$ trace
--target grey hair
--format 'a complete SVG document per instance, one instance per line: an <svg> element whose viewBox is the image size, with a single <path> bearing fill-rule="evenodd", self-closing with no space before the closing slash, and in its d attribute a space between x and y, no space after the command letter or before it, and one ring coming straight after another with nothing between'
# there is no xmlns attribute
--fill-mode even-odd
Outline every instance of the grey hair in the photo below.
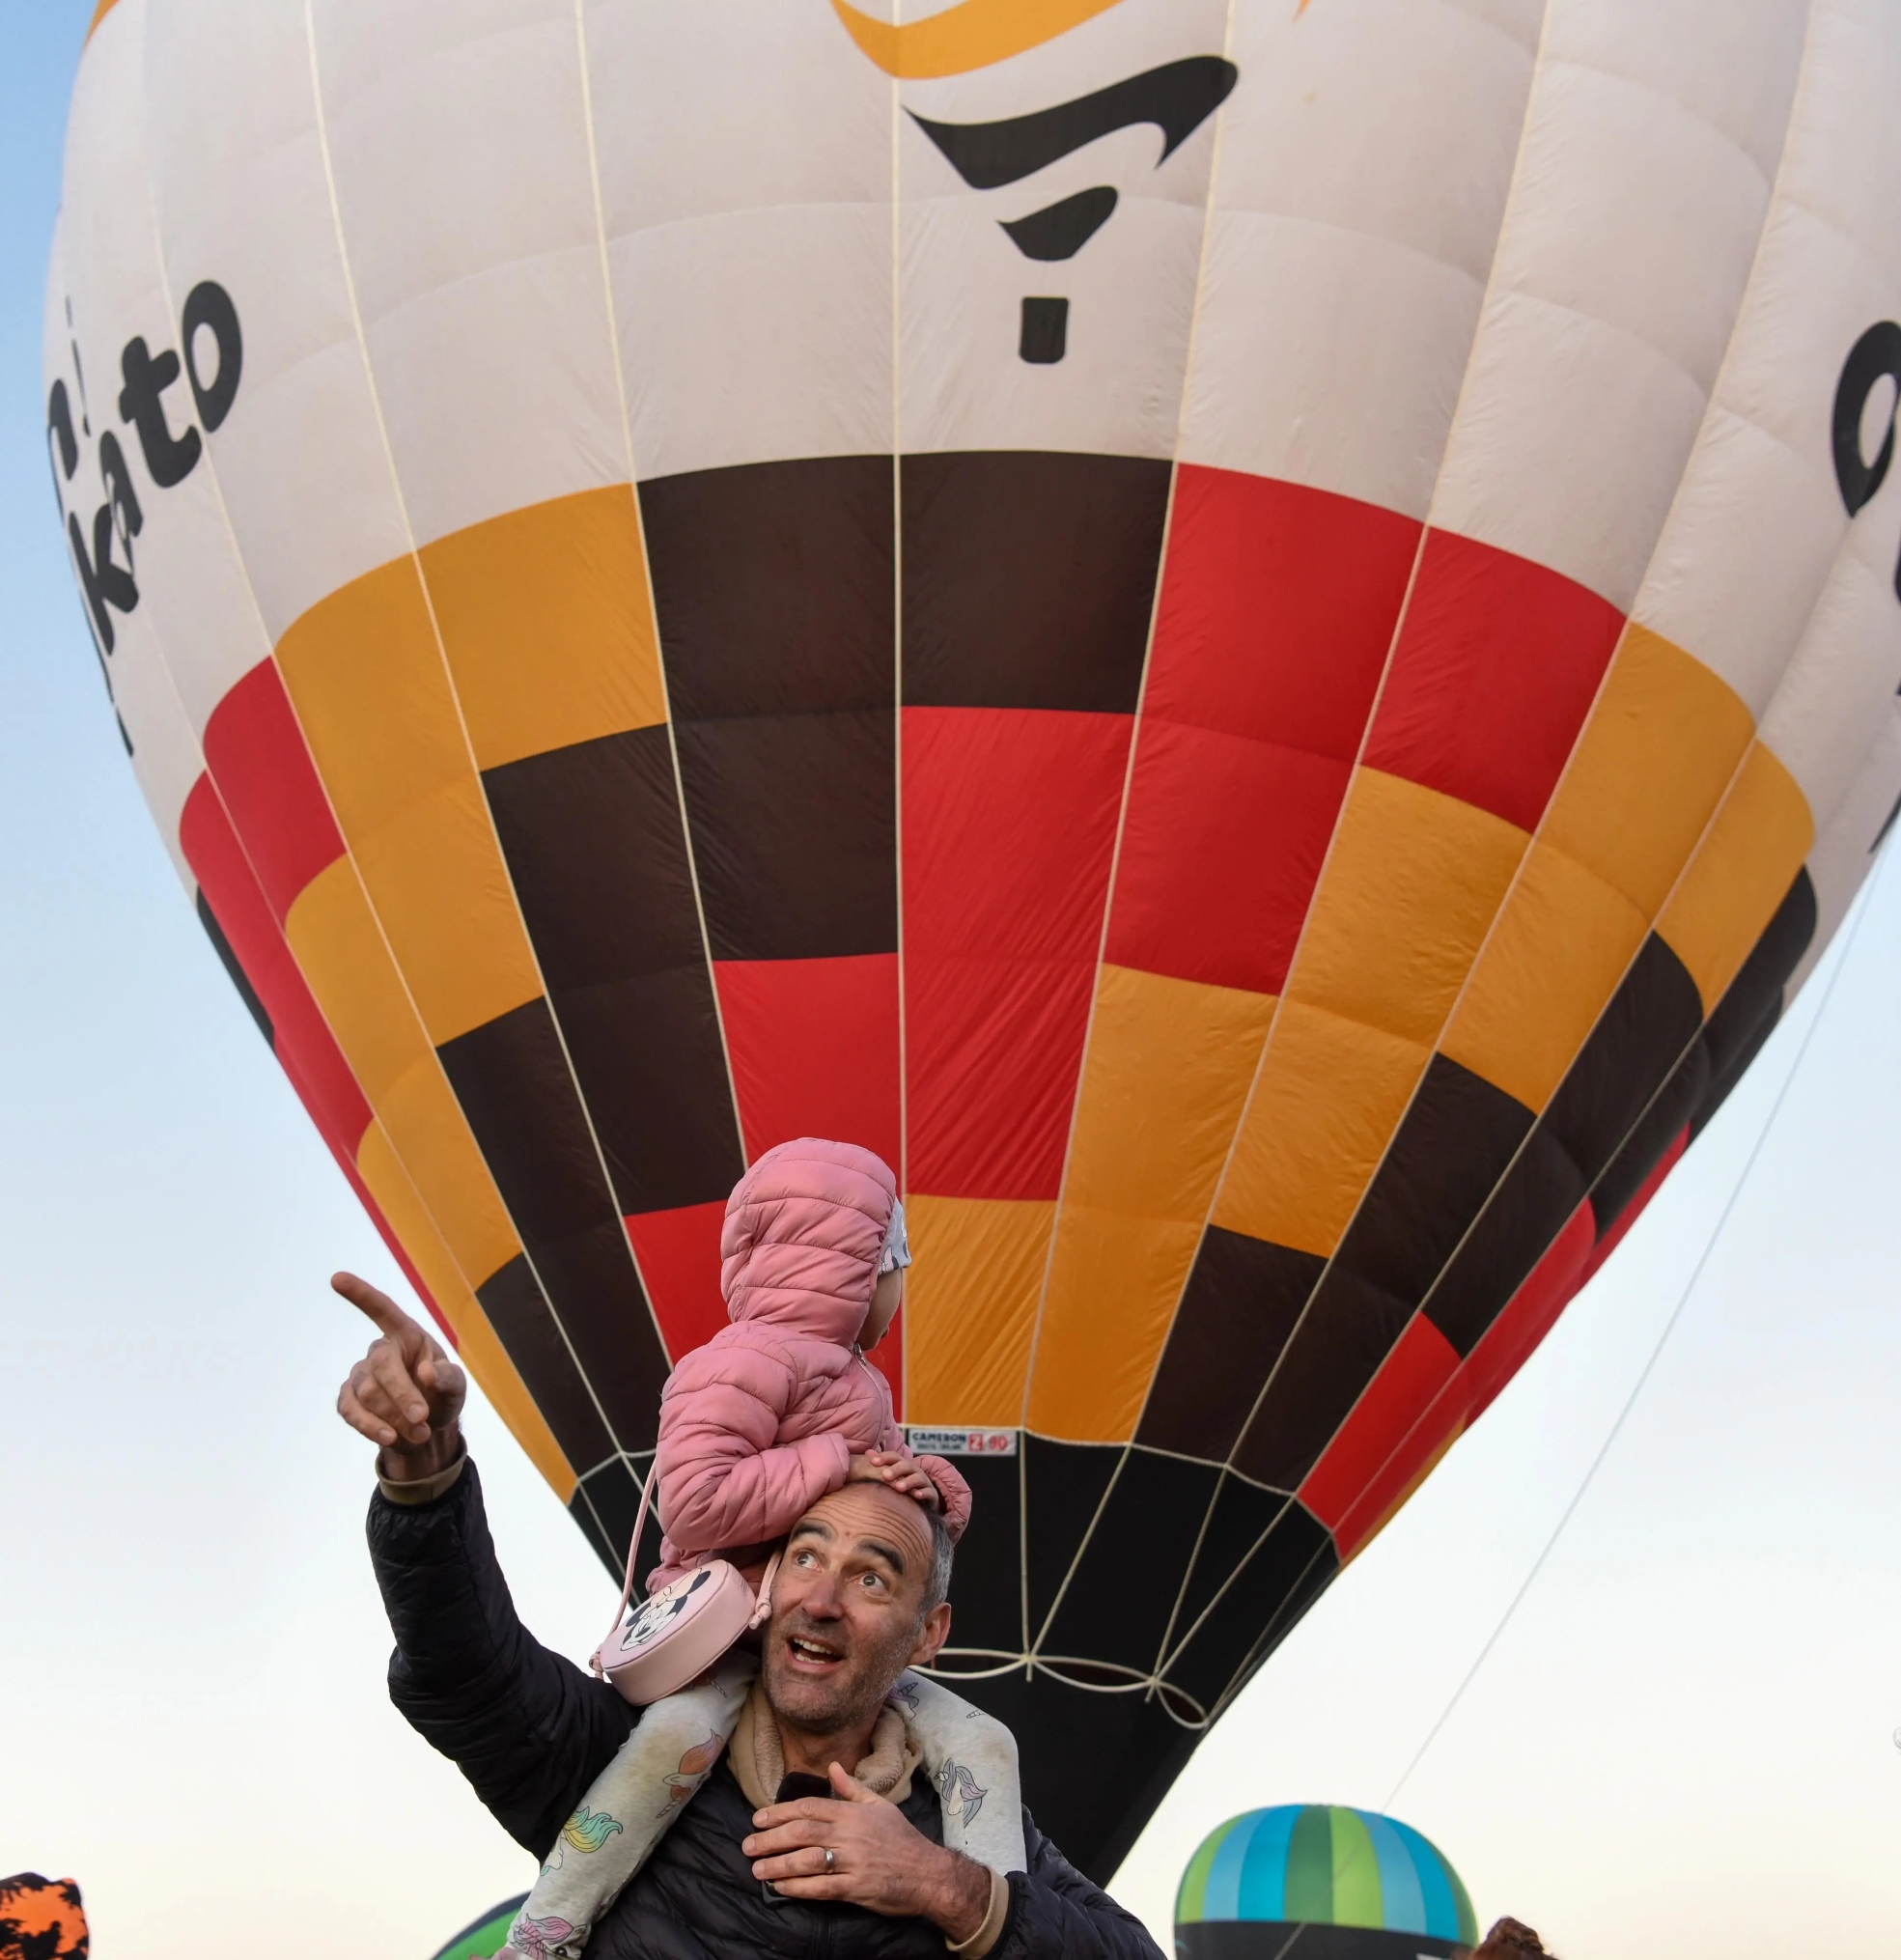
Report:
<svg viewBox="0 0 1901 1960"><path fill-rule="evenodd" d="M931 1537L931 1555L919 1614L920 1621L947 1600L952 1578L954 1550L953 1542L940 1508L929 1507L924 1512Z"/></svg>

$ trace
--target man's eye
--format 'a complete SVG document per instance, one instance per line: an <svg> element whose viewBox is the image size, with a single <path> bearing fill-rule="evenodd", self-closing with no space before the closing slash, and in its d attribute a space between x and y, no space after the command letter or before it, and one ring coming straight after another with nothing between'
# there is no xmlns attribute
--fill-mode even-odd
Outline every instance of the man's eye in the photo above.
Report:
<svg viewBox="0 0 1901 1960"><path fill-rule="evenodd" d="M870 1588L882 1588L882 1579L875 1573L865 1573L861 1579L861 1583Z"/></svg>

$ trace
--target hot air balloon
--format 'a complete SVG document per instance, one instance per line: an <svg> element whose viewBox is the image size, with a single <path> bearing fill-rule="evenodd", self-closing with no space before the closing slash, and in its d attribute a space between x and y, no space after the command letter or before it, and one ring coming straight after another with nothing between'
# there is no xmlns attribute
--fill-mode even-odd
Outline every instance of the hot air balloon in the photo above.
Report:
<svg viewBox="0 0 1901 1960"><path fill-rule="evenodd" d="M749 1158L796 1134L852 1137L900 1167L918 1263L903 1328L879 1352L914 1436L962 1454L977 1498L946 1665L1018 1729L1038 1818L1086 1869L1110 1871L1212 1720L1527 1357L1745 1069L1844 914L1901 796L1893 398L1901 364L1901 14L1876 0L963 0L898 24L879 0L102 0L77 76L44 327L46 430L61 525L129 759L210 940L345 1174L515 1435L610 1564L627 1541L668 1362L716 1328L719 1206Z"/></svg>
<svg viewBox="0 0 1901 1960"><path fill-rule="evenodd" d="M1232 1819L1205 1837L1185 1871L1175 1908L1175 1945L1180 1960L1274 1960L1297 1952L1300 1960L1431 1960L1466 1955L1478 1942L1478 1927L1469 1898L1456 1871L1428 1839L1397 1819L1347 1807L1296 1805L1254 1810Z"/></svg>
<svg viewBox="0 0 1901 1960"><path fill-rule="evenodd" d="M32 1871L0 1878L0 1960L86 1960L90 1952L89 1930L78 1886L70 1879L51 1880Z"/></svg>
<svg viewBox="0 0 1901 1960"><path fill-rule="evenodd" d="M464 1928L432 1956L432 1960L487 1960L505 1945L514 1917L526 1898L525 1893L499 1904Z"/></svg>

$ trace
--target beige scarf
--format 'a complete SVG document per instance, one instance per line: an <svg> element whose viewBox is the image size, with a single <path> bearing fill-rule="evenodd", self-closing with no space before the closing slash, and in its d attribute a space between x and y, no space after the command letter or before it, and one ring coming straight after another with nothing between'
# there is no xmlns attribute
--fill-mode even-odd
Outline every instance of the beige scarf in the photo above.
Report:
<svg viewBox="0 0 1901 1960"><path fill-rule="evenodd" d="M785 1774L784 1752L778 1723L765 1694L763 1680L755 1682L735 1727L727 1751L731 1768L748 1801L758 1808L769 1807ZM904 1803L910 1793L912 1775L921 1759L899 1710L888 1703L879 1714L868 1751L853 1773L862 1785L895 1805Z"/></svg>

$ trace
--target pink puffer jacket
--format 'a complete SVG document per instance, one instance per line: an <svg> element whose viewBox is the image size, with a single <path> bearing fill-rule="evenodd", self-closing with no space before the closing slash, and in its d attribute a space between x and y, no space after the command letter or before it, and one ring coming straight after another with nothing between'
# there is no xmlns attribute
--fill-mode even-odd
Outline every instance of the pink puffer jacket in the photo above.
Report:
<svg viewBox="0 0 1901 1960"><path fill-rule="evenodd" d="M647 1581L654 1591L712 1553L755 1549L784 1534L814 1500L846 1483L851 1455L876 1448L905 1451L885 1381L855 1347L876 1283L878 1261L896 1199L895 1178L877 1154L851 1144L802 1138L769 1150L750 1167L728 1200L722 1238L722 1288L732 1324L681 1359L663 1390L656 1465L657 1508L663 1528L662 1564ZM941 1458L917 1460L938 1489L951 1536L960 1537L969 1517L970 1494L963 1477Z"/></svg>

